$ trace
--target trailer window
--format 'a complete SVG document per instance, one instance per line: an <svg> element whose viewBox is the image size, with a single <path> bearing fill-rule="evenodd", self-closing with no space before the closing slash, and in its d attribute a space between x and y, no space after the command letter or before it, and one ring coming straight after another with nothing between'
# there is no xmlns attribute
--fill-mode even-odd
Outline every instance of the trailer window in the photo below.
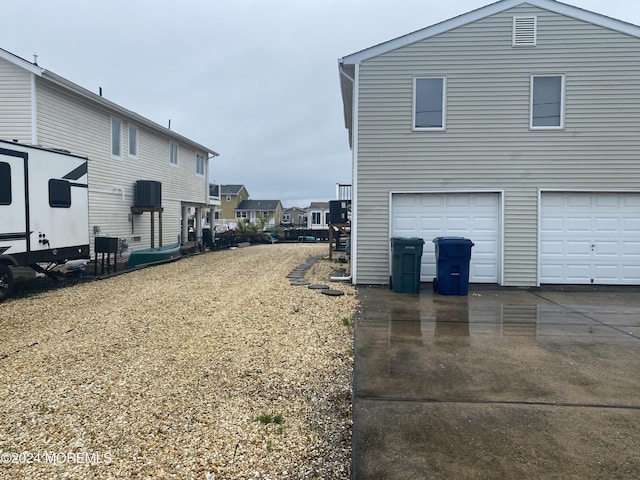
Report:
<svg viewBox="0 0 640 480"><path fill-rule="evenodd" d="M67 180L49 179L49 203L51 207L58 208L69 208L71 205L71 195L70 184Z"/></svg>
<svg viewBox="0 0 640 480"><path fill-rule="evenodd" d="M0 162L0 205L10 205L12 201L11 180L11 169L9 164L5 162Z"/></svg>

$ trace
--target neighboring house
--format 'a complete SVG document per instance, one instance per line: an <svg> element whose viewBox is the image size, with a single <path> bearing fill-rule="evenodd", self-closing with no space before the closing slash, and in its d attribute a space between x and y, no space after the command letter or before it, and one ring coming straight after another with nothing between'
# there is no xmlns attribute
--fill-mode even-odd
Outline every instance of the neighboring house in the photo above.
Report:
<svg viewBox="0 0 640 480"><path fill-rule="evenodd" d="M200 215L213 206L210 202L208 177L210 158L217 155L213 150L180 135L75 84L39 66L0 49L0 138L25 144L61 149L79 155L88 157L88 181L90 240L91 247L95 234L116 237L133 249L151 246L153 236L156 245L175 243L187 237L186 222L182 222L191 206ZM160 182L160 190L153 186L146 191L155 203L151 209L135 204L135 184L139 180ZM154 216L158 215L153 235L151 229Z"/></svg>
<svg viewBox="0 0 640 480"><path fill-rule="evenodd" d="M280 200L243 200L237 207L235 211L236 221L248 221L252 223L257 223L259 219L264 219L265 223L265 227L272 227L279 226L283 217L283 209Z"/></svg>
<svg viewBox="0 0 640 480"><path fill-rule="evenodd" d="M344 57L339 62L345 121L353 154L352 229L352 279L357 284L386 284L391 270L390 237L421 237L425 240L421 280L430 282L435 275L434 236L465 236L473 241L470 282L519 286L547 284L640 284L640 40L640 27L551 0L505 0Z"/></svg>
<svg viewBox="0 0 640 480"><path fill-rule="evenodd" d="M306 227L313 230L327 230L329 223L329 202L311 202L309 207L306 209L307 215L307 223Z"/></svg>
<svg viewBox="0 0 640 480"><path fill-rule="evenodd" d="M215 223L224 224L234 228L236 224L236 209L241 202L249 199L249 194L244 185L220 185L220 213Z"/></svg>
<svg viewBox="0 0 640 480"><path fill-rule="evenodd" d="M290 207L283 210L283 216L282 225L287 227L296 228L306 227L307 221L306 216L306 212L304 209L296 207Z"/></svg>

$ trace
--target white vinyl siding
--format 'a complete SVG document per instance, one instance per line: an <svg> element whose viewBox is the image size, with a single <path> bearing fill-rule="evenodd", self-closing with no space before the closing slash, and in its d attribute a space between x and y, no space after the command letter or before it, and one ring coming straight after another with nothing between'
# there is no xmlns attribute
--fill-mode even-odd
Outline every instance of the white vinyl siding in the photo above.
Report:
<svg viewBox="0 0 640 480"><path fill-rule="evenodd" d="M531 113L530 125L532 129L564 128L564 77L561 75L533 75L531 78L531 105L530 109Z"/></svg>
<svg viewBox="0 0 640 480"><path fill-rule="evenodd" d="M36 139L32 139L32 113L31 88L32 74L3 59L0 59L0 81L3 85L0 89L0 126L1 138L8 140L17 140L23 143L36 143Z"/></svg>
<svg viewBox="0 0 640 480"><path fill-rule="evenodd" d="M639 145L640 118L634 105L640 104L640 64L634 60L640 53L640 39L525 4L362 62L358 70L356 146L357 170L354 181L357 222L356 242L357 260L354 274L358 284L388 283L390 223L390 191L504 191L504 269L503 284L509 286L536 286L538 279L538 189L636 190L640 176ZM560 72L568 79L565 91L565 129L530 130L531 76ZM446 75L446 135L429 135L411 130L414 79ZM512 48L513 16L537 16L537 44L535 48Z"/></svg>
<svg viewBox="0 0 640 480"><path fill-rule="evenodd" d="M434 78L418 78L414 79L414 116L413 127L417 130L445 130L446 106L446 80L443 76Z"/></svg>

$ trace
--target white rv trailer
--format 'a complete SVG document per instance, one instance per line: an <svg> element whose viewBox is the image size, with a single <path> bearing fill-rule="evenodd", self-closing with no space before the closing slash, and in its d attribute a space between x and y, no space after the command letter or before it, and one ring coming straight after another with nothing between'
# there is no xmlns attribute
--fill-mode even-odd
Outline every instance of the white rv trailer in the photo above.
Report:
<svg viewBox="0 0 640 480"><path fill-rule="evenodd" d="M14 280L11 268L17 266L28 266L37 271L48 273L41 265L46 264L60 264L73 259L90 258L89 247L87 158L73 155L59 151L24 145L0 140L0 301L6 299L12 292Z"/></svg>

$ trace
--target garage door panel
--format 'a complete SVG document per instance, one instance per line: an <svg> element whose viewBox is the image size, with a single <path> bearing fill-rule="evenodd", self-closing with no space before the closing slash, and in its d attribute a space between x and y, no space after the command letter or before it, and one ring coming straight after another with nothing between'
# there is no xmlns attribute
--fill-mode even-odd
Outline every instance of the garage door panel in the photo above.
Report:
<svg viewBox="0 0 640 480"><path fill-rule="evenodd" d="M499 233L499 194L461 194L435 193L433 194L394 194L392 198L392 221L391 236L417 237L425 239L422 258L421 274L422 281L430 281L436 276L435 247L432 241L436 236L460 236L472 239L474 243L470 268L470 282L498 283ZM411 196L413 201L406 201L405 196ZM414 218L413 225L409 226L410 218Z"/></svg>
<svg viewBox="0 0 640 480"><path fill-rule="evenodd" d="M553 217L551 218L543 218L541 222L541 228L546 231L553 232L564 232L564 219L561 217Z"/></svg>
<svg viewBox="0 0 640 480"><path fill-rule="evenodd" d="M590 283L613 284L640 284L640 193L587 193L549 192L542 194L541 204L540 239L540 283Z"/></svg>
<svg viewBox="0 0 640 480"><path fill-rule="evenodd" d="M444 206L445 199L439 196L426 196L419 194L413 194L416 198L417 205L422 209L425 207L436 208L440 208ZM394 194L394 205L396 196Z"/></svg>
<svg viewBox="0 0 640 480"><path fill-rule="evenodd" d="M619 232L621 230L620 219L619 217L596 217L594 220L594 227L596 232L601 233Z"/></svg>
<svg viewBox="0 0 640 480"><path fill-rule="evenodd" d="M540 250L542 255L564 255L564 243L560 241L546 241L541 244L541 248Z"/></svg>
<svg viewBox="0 0 640 480"><path fill-rule="evenodd" d="M472 198L468 195L449 195L444 197L445 199L445 206L448 208L462 208L467 209L471 207L473 203Z"/></svg>
<svg viewBox="0 0 640 480"><path fill-rule="evenodd" d="M398 205L398 206L405 207L417 207L419 206L418 201L418 197L417 195L407 194L397 199Z"/></svg>
<svg viewBox="0 0 640 480"><path fill-rule="evenodd" d="M576 233L587 233L592 231L592 222L590 218L582 218L568 217L563 223L567 232Z"/></svg>
<svg viewBox="0 0 640 480"><path fill-rule="evenodd" d="M592 195L587 193L583 194L572 194L566 198L564 203L566 207L573 208L577 207L580 208L586 208L590 209L592 206Z"/></svg>
<svg viewBox="0 0 640 480"><path fill-rule="evenodd" d="M569 256L587 256L587 257L591 255L591 245L592 245L590 241L575 241L572 240L565 242L565 249L564 253Z"/></svg>

